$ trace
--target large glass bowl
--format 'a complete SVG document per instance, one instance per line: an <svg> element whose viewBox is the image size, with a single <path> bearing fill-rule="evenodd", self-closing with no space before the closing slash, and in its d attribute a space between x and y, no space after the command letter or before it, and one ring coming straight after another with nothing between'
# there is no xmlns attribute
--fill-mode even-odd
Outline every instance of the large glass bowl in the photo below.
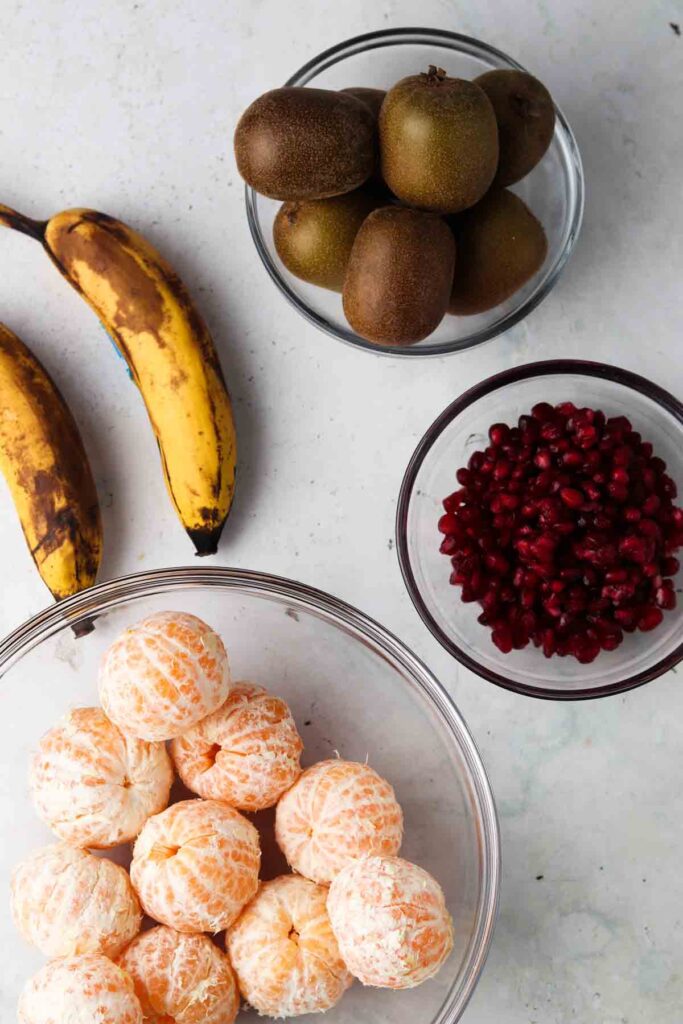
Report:
<svg viewBox="0 0 683 1024"><path fill-rule="evenodd" d="M546 155L533 171L511 189L523 199L544 226L548 241L548 256L540 271L506 302L480 315L464 317L446 316L435 332L418 344L402 347L373 345L356 334L346 322L339 294L302 282L285 268L274 247L272 229L279 203L246 188L246 206L249 225L258 252L270 276L285 297L307 319L329 335L369 351L408 357L442 354L463 350L495 337L519 322L550 292L572 251L580 229L584 197L583 172L577 144L566 119L558 108L554 137ZM357 85L386 89L405 76L425 71L431 63L443 67L450 75L470 79L492 69L523 69L516 61L486 43L443 30L406 28L377 31L348 40L318 55L296 72L285 84L293 87L306 85L335 90Z"/></svg>
<svg viewBox="0 0 683 1024"><path fill-rule="evenodd" d="M572 360L553 360L525 365L491 377L456 399L434 422L420 442L409 463L402 483L397 512L397 548L404 580L419 614L437 639L458 660L485 679L519 693L562 700L604 696L625 691L649 681L675 666L683 657L683 602L679 600L676 610L665 612L663 623L652 632L627 634L616 651L601 653L592 664L580 664L572 657L547 659L532 645L504 656L492 643L490 629L476 622L481 609L478 603L462 604L458 589L449 584L450 562L439 550L438 518L442 513L442 499L456 489L455 472L466 464L472 452L488 445L487 430L495 422L513 424L541 400L554 404L564 401L603 410L608 416L625 415L665 462L683 494L683 405L661 387L629 371L598 363Z"/></svg>
<svg viewBox="0 0 683 1024"><path fill-rule="evenodd" d="M71 707L97 703L96 678L100 656L121 629L156 610L173 609L196 613L217 629L226 641L235 678L262 682L289 701L305 743L304 764L336 756L369 762L393 783L405 813L404 855L426 867L443 885L455 925L455 951L436 979L405 994L354 986L337 1007L324 1016L328 1024L347 1024L390 1020L397 1024L451 1024L460 1018L482 970L492 936L498 896L500 865L498 832L493 798L477 749L452 701L429 670L389 632L348 605L303 585L267 575L220 568L196 568L144 573L101 585L41 612L0 644L2 717L0 759L0 941L3 951L0 1020L14 1019L17 998L26 979L42 964L42 957L17 937L8 909L8 885L12 866L31 849L51 841L51 835L34 814L27 791L27 762L41 735ZM76 639L74 629L91 625L95 628Z"/></svg>

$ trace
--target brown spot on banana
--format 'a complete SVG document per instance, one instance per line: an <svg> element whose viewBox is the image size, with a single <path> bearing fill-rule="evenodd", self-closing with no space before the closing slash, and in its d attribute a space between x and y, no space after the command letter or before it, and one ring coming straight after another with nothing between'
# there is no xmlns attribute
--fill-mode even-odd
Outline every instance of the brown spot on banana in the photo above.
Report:
<svg viewBox="0 0 683 1024"><path fill-rule="evenodd" d="M35 356L8 328L0 323L0 467L8 483L30 551L41 576L55 598L62 599L95 583L102 552L102 525L94 480L77 426L59 391Z"/></svg>

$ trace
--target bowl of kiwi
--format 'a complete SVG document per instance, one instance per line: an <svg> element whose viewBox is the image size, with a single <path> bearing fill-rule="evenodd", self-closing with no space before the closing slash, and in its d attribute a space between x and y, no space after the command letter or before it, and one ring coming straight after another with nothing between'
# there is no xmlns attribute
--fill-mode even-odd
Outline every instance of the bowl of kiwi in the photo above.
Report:
<svg viewBox="0 0 683 1024"><path fill-rule="evenodd" d="M246 213L257 252L277 288L304 317L331 336L368 351L403 356L441 355L470 348L503 333L523 318L551 291L574 247L582 220L584 187L581 159L571 128L544 85L510 57L483 42L443 30L407 28L378 31L343 42L308 62L281 88L271 89L254 100L239 119L233 139L237 166L246 183Z"/></svg>

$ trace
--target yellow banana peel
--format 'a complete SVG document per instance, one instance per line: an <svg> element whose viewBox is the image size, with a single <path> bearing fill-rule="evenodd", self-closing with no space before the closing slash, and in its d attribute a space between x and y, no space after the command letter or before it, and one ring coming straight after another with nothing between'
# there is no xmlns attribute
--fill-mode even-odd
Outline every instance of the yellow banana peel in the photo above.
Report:
<svg viewBox="0 0 683 1024"><path fill-rule="evenodd" d="M210 333L184 286L171 267L143 237L118 220L93 210L77 209L61 212L42 224L0 205L0 223L39 239L61 273L95 311L125 359L141 393L158 443L167 487L178 514L199 555L214 554L232 502L235 483L237 443L231 403Z"/></svg>
<svg viewBox="0 0 683 1024"><path fill-rule="evenodd" d="M41 577L55 598L62 599L90 586L95 582L102 554L102 524L94 480L77 426L59 391L39 361L11 330L0 323L0 468L10 489L28 546Z"/></svg>

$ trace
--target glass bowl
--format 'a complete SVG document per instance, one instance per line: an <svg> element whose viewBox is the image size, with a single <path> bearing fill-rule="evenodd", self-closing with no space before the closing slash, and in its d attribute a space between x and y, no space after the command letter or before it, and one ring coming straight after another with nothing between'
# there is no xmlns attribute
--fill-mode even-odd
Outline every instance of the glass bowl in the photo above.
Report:
<svg viewBox="0 0 683 1024"><path fill-rule="evenodd" d="M466 392L443 411L421 440L410 461L402 483L397 510L397 549L404 581L421 618L444 647L469 669L493 683L526 695L561 700L582 699L619 693L648 682L676 665L683 657L683 602L665 614L662 624L652 632L625 634L623 643L613 652L602 652L592 664L580 664L572 657L547 659L532 645L504 656L492 643L490 630L476 621L481 609L478 603L461 603L458 589L449 584L450 561L439 552L438 518L443 512L441 500L456 488L455 474L476 449L488 446L487 429L495 422L515 423L520 414L528 414L535 403L573 401L578 405L602 409L608 415L625 415L665 462L673 479L683 486L683 407L677 399L655 384L629 371L598 363L574 360L553 360L525 365L493 376Z"/></svg>
<svg viewBox="0 0 683 1024"><path fill-rule="evenodd" d="M258 573L219 568L187 568L145 573L102 584L39 613L0 644L0 685L4 723L0 771L0 828L5 838L0 849L0 937L3 950L3 982L0 986L0 1019L14 1019L16 1000L26 979L43 963L41 956L18 938L10 918L7 895L11 869L28 851L51 841L51 835L35 816L27 791L28 762L40 736L72 706L95 704L98 662L105 648L122 629L153 611L170 608L198 614L216 628L227 641L234 677L261 682L288 700L305 742L304 765L336 756L362 761L366 759L394 784L405 813L404 855L426 867L442 883L455 923L455 951L436 979L404 994L355 986L324 1019L331 1024L392 1019L397 1024L450 1024L460 1019L485 962L496 915L500 868L499 842L494 802L479 754L456 707L434 676L411 652L381 626L341 601L301 584ZM272 850L272 816L259 815L264 841L264 873L278 874L283 868L267 852ZM77 639L74 633L95 626Z"/></svg>
<svg viewBox="0 0 683 1024"><path fill-rule="evenodd" d="M377 345L363 339L352 330L344 317L340 295L299 280L285 268L274 247L272 227L280 203L246 188L246 207L249 226L260 258L279 290L305 318L329 335L368 351L407 357L443 354L464 350L499 335L524 318L550 292L574 247L582 219L584 196L583 170L577 145L566 118L558 108L554 137L546 155L533 171L511 189L523 199L545 227L549 251L542 269L506 302L483 314L465 317L447 316L429 337L414 345L402 347ZM403 77L425 70L431 63L444 67L448 74L471 79L491 69L524 69L516 61L491 46L465 36L441 30L404 28L379 31L353 38L326 51L303 66L285 84L289 86L309 85L335 90L358 85L387 89Z"/></svg>

